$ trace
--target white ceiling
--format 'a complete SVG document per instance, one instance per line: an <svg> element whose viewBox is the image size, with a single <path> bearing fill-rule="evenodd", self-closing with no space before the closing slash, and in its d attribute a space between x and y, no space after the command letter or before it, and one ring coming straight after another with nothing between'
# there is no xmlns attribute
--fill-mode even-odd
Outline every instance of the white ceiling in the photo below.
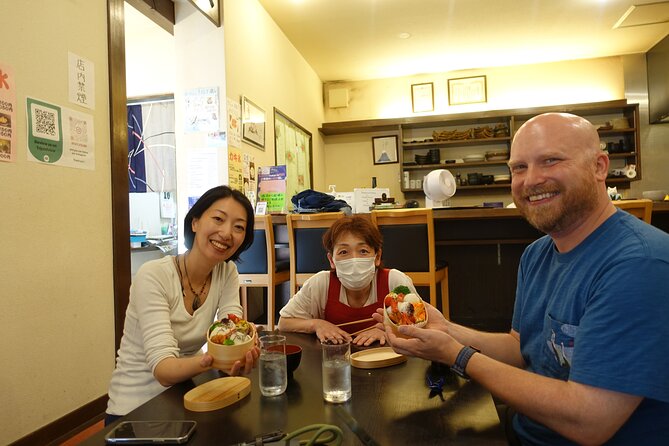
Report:
<svg viewBox="0 0 669 446"><path fill-rule="evenodd" d="M645 52L669 33L669 2L653 0L258 0L323 81L372 79L497 66L503 66L611 56ZM399 39L400 32L412 34L409 39ZM627 13L623 26L613 27Z"/></svg>

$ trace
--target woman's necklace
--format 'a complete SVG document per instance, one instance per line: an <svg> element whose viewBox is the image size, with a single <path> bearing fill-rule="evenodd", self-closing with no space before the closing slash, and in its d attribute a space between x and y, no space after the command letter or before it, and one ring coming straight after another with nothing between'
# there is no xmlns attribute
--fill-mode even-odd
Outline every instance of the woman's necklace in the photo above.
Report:
<svg viewBox="0 0 669 446"><path fill-rule="evenodd" d="M189 287L194 297L192 305L193 311L195 311L201 306L200 297L204 292L205 288L209 280L210 275L207 276L199 292L199 293L194 290L192 284L191 280L188 273L186 259L186 255L184 255L183 260L184 270L188 281Z"/></svg>

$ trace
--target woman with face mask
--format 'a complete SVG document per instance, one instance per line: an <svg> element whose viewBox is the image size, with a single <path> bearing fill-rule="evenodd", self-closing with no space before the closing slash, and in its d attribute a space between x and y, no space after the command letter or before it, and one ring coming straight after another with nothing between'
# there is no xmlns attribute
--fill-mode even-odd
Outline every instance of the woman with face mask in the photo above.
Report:
<svg viewBox="0 0 669 446"><path fill-rule="evenodd" d="M384 298L389 291L400 285L408 286L412 293L416 291L410 278L398 270L381 268L382 237L378 229L366 218L359 216L339 218L323 236L323 242L332 270L322 271L312 276L280 312L279 329L285 331L315 333L321 341L330 340L337 342L348 340L357 345L369 345L379 340L381 345L385 344L385 332L376 328L374 320L337 327L338 325L369 319L377 308L382 308Z"/></svg>

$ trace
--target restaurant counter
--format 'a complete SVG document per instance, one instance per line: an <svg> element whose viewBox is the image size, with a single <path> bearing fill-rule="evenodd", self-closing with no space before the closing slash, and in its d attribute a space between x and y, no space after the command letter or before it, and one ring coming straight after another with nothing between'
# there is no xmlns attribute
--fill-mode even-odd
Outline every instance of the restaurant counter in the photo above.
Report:
<svg viewBox="0 0 669 446"><path fill-rule="evenodd" d="M528 223L516 208L486 208L458 209L434 209L435 231L435 243L437 247L437 258L448 262L449 272L450 316L456 322L487 331L509 331L512 316L518 267L524 249L543 234ZM653 202L652 224L669 233L669 202Z"/></svg>
<svg viewBox="0 0 669 446"><path fill-rule="evenodd" d="M509 331L511 322L519 261L524 249L544 234L530 226L516 208L454 207L434 209L435 243L437 247L437 259L448 262L449 268L449 282L450 316L453 321L478 329L490 331ZM669 202L654 202L652 224L669 233ZM287 231L285 225L285 215L274 215L276 242L287 246ZM429 290L418 289L422 296Z"/></svg>
<svg viewBox="0 0 669 446"><path fill-rule="evenodd" d="M196 432L188 445L230 445L251 440L259 435L277 430L289 433L308 425L319 423L337 425L344 433L343 445L480 445L505 445L506 442L492 398L489 392L474 382L462 380L446 369L443 402L439 396L430 397L430 390L426 384L426 373L431 366L431 362L411 357L406 362L387 367L371 369L352 368L352 398L344 404L325 403L322 394L321 355L320 344L315 335L287 333L288 342L303 347L302 361L284 394L276 397L264 397L260 394L257 368L251 373L251 393L241 400L225 408L207 412L193 412L184 408L183 395L195 386L220 376L218 372L210 371L181 384L177 384L125 416L120 420L194 420L198 423ZM103 445L105 436L113 424L81 444L88 445Z"/></svg>

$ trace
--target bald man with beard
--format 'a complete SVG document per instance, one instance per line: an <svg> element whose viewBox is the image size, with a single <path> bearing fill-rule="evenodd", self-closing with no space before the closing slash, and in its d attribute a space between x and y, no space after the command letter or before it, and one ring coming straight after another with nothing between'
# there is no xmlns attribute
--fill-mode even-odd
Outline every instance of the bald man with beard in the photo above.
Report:
<svg viewBox="0 0 669 446"><path fill-rule="evenodd" d="M547 113L528 120L515 134L508 163L512 176L512 196L517 207L530 224L547 234L529 246L521 257L512 325L510 333L485 333L448 322L438 310L428 305L429 322L425 329L400 327L404 340L386 328L388 341L397 352L449 364L455 372L477 381L514 410L510 442L520 444L637 444L650 445L669 444L669 235L614 207L607 194L605 182L609 168L608 155L599 149L599 134L587 120L571 114ZM374 318L382 322L382 310Z"/></svg>

